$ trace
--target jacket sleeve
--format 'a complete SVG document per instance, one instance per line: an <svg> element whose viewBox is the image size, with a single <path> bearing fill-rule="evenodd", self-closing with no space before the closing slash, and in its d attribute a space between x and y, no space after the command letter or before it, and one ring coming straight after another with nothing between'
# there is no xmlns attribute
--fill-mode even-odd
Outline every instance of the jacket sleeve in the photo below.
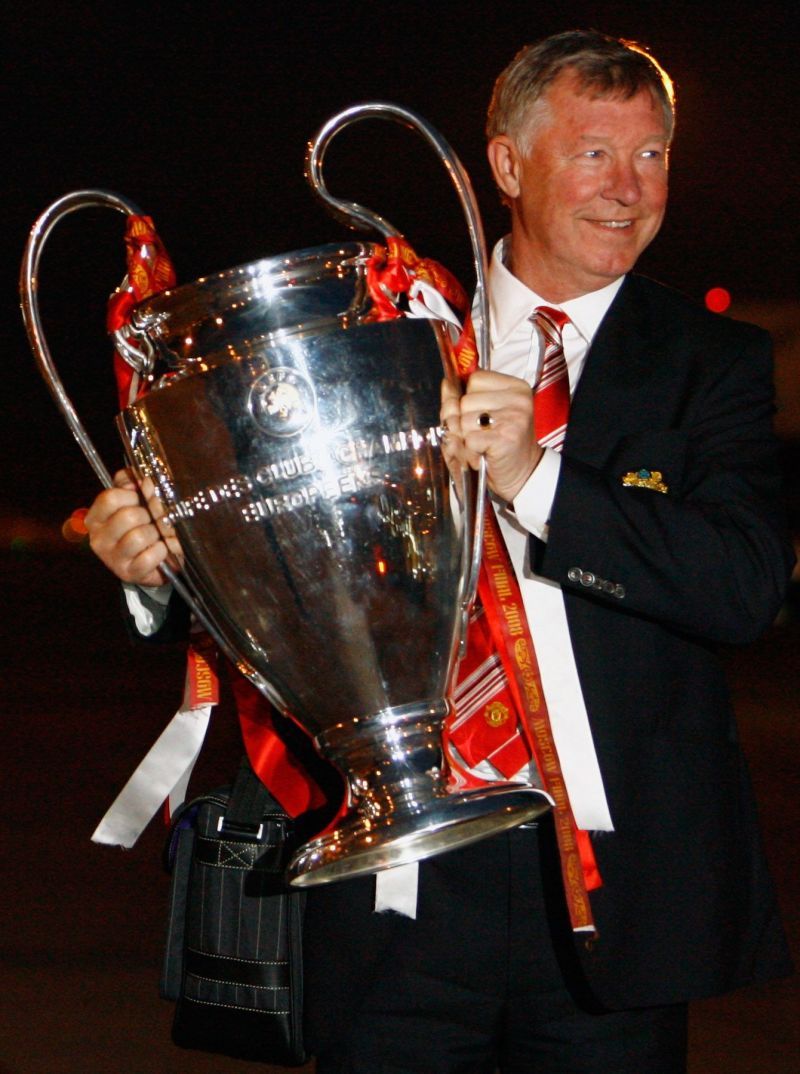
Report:
<svg viewBox="0 0 800 1074"><path fill-rule="evenodd" d="M545 546L537 543L535 570L570 590L714 642L742 643L751 641L772 623L782 602L794 557L785 529L777 444L772 431L773 399L771 349L767 334L751 326L737 325L722 332L724 347L714 343L692 371L692 389L686 392L679 411L660 428L647 428L621 438L598 465L564 454ZM657 468L664 459L666 492L658 490L655 478L625 485L626 474L639 479L638 466Z"/></svg>

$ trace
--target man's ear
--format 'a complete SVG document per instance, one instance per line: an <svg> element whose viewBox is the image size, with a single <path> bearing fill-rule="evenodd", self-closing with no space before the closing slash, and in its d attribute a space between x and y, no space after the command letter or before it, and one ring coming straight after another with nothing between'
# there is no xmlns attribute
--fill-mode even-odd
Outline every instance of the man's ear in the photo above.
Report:
<svg viewBox="0 0 800 1074"><path fill-rule="evenodd" d="M519 196L519 182L520 158L516 144L509 136L502 134L492 138L487 145L487 154L496 185L505 198L514 199Z"/></svg>

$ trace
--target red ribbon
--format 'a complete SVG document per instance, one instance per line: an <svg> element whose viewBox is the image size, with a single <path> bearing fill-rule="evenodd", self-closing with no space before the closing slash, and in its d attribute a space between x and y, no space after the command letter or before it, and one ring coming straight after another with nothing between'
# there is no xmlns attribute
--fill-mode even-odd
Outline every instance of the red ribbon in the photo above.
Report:
<svg viewBox="0 0 800 1074"><path fill-rule="evenodd" d="M588 832L578 829L573 817L553 737L541 682L541 677L518 583L491 504L487 502L484 527L483 558L479 579L479 594L497 650L501 658L517 712L520 729L525 736L545 787L555 800L554 814L567 902L573 929L594 928L587 892L601 886L602 882ZM466 381L478 367L477 349L471 322L468 317L456 348L459 375Z"/></svg>
<svg viewBox="0 0 800 1074"><path fill-rule="evenodd" d="M126 287L112 295L107 308L107 330L112 334L129 323L131 311L137 303L175 285L176 277L172 263L150 217L132 214L127 217L125 236L127 273ZM120 354L114 353L114 367L117 383L120 408L124 410L132 401L130 394L135 372ZM148 387L145 382L138 385L137 397L145 393Z"/></svg>
<svg viewBox="0 0 800 1074"><path fill-rule="evenodd" d="M479 581L479 593L498 652L501 658L520 722L520 729L527 740L545 789L554 800L553 811L566 899L573 929L595 929L587 891L600 885L600 878L588 833L579 838L553 736L538 664L517 579L510 562L494 511L489 506L484 519L484 549Z"/></svg>
<svg viewBox="0 0 800 1074"><path fill-rule="evenodd" d="M239 673L232 669L231 682L246 751L253 769L289 815L295 817L326 804L326 795L307 770L284 743L275 726L276 713L273 707L251 683ZM344 812L344 804L339 812Z"/></svg>

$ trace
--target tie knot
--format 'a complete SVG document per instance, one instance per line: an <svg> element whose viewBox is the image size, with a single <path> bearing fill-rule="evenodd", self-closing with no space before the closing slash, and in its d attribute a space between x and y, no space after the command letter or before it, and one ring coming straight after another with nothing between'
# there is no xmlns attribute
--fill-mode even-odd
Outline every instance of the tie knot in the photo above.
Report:
<svg viewBox="0 0 800 1074"><path fill-rule="evenodd" d="M561 310L547 306L538 306L532 315L531 319L543 335L547 342L560 344L563 327L569 322L569 317Z"/></svg>

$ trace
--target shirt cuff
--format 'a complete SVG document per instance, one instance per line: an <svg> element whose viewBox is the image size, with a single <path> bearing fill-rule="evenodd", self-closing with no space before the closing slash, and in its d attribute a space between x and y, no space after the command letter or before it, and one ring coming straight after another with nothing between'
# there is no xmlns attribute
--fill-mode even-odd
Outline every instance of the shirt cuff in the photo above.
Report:
<svg viewBox="0 0 800 1074"><path fill-rule="evenodd" d="M549 448L545 448L543 455L531 476L514 499L513 506L517 520L528 531L543 541L547 542L550 517L560 474L561 460L559 453Z"/></svg>
<svg viewBox="0 0 800 1074"><path fill-rule="evenodd" d="M161 586L151 587L145 587L124 583L123 590L127 606L139 634L146 637L156 633L163 625L167 616L167 608L172 592L172 586L168 583Z"/></svg>

